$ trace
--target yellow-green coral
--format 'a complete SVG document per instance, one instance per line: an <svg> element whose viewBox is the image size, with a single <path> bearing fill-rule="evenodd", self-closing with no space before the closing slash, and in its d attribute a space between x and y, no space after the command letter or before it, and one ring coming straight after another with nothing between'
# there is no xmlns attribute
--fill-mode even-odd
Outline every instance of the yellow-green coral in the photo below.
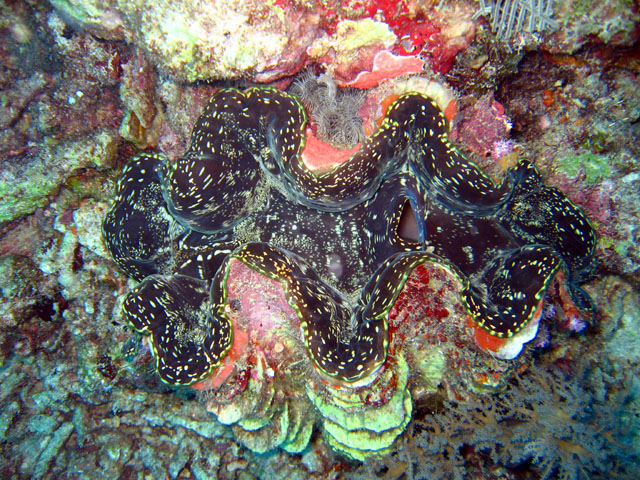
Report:
<svg viewBox="0 0 640 480"><path fill-rule="evenodd" d="M558 163L561 171L565 173L568 177L573 178L582 173L584 174L586 183L591 184L597 183L608 176L610 172L609 161L608 156L591 153L586 153L579 155L566 157L559 160Z"/></svg>
<svg viewBox="0 0 640 480"><path fill-rule="evenodd" d="M329 50L333 50L336 55L336 63L341 64L349 64L357 61L362 47L377 46L384 48L389 48L396 42L397 38L386 23L376 21L370 18L366 18L355 21L351 20L342 20L336 27L335 33L330 36L321 38L315 42L307 49L307 53L313 57L320 57L326 54Z"/></svg>

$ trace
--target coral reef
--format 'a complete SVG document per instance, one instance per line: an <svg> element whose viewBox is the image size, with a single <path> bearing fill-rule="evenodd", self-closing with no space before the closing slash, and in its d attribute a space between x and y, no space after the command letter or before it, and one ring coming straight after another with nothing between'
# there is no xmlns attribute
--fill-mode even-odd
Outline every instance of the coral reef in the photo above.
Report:
<svg viewBox="0 0 640 480"><path fill-rule="evenodd" d="M103 2L81 2L73 0L51 2L61 18L77 28L85 28L104 40L126 39L147 55L163 74L180 81L193 81L202 79L250 77L256 81L267 82L298 72L309 62L322 63L337 78L349 81L362 71L370 68L377 51L390 48L402 56L422 53L429 58L434 71L444 72L450 69L456 54L468 46L474 32L473 9L464 3L434 7L428 4L399 4L385 1L345 2L301 2L296 0L272 2L224 2L213 5L195 1L166 3L146 2L144 7L114 0ZM226 18L226 22L218 22L218 18Z"/></svg>
<svg viewBox="0 0 640 480"><path fill-rule="evenodd" d="M302 71L309 62L321 63L330 74L341 81L349 82L362 71L371 70L375 57L381 50L390 50L399 55L418 55L427 60L433 71L445 73L450 70L457 55L467 49L481 23L479 15L489 15L500 40L509 40L518 48L533 48L543 44L548 50L572 53L592 38L598 38L603 42L629 46L637 36L634 27L639 12L626 0L618 0L606 8L591 1L578 2L573 8L563 7L553 8L553 2L482 2L481 7L471 2L443 2L439 4L380 0L340 2L333 1L219 2L214 5L196 1L162 3L147 1L143 6L115 0L103 2L59 1L51 1L59 16L76 29L83 28L106 40L128 40L147 56L162 74L180 82L208 79L250 78L259 82L268 82ZM564 25L557 35L538 35L549 25ZM515 30L527 35L511 35Z"/></svg>
<svg viewBox="0 0 640 480"><path fill-rule="evenodd" d="M488 478L515 478L513 473L483 468L486 463L500 465L535 465L541 479L563 478L580 479L594 478L595 471L603 473L617 466L619 473L630 476L638 459L638 448L632 446L633 439L627 436L619 417L627 415L629 393L634 389L632 377L626 376L621 392L616 392L609 383L610 395L606 403L593 398L599 390L593 379L582 378L575 373L567 374L550 365L535 367L524 375L514 377L504 392L451 401L447 400L418 412L412 425L413 434L394 459L410 479L429 478L467 478L468 474ZM373 461L351 478L365 478L378 472L381 466L379 461ZM386 459L385 463L393 469L394 463Z"/></svg>
<svg viewBox="0 0 640 480"><path fill-rule="evenodd" d="M287 10L286 17L278 6L258 1L237 3L228 1L211 4L199 1L158 3L149 1L142 5L111 0L107 2L83 2L73 1L52 2L62 17L91 30L103 38L119 33L119 38L130 38L150 57L161 72L184 81L194 81L198 79L238 77L245 73L261 74L263 82L291 72L305 57L305 46L317 36L318 27L309 13L296 9Z"/></svg>
<svg viewBox="0 0 640 480"><path fill-rule="evenodd" d="M596 226L602 238L599 244L602 259L614 271L638 278L639 269L637 248L632 239L637 235L636 216L638 207L635 176L632 172L640 152L634 139L638 134L638 91L631 79L638 75L637 65L631 69L621 63L626 50L612 57L602 56L604 51L596 49L578 58L532 54L525 57L520 65L520 74L505 81L495 97L510 98L503 106L511 113L515 141L527 141L532 144L531 151L542 171L554 175L553 183L564 190L577 204L582 205ZM545 68L544 76L538 72Z"/></svg>
<svg viewBox="0 0 640 480"><path fill-rule="evenodd" d="M560 28L498 36L476 0L432 2L277 0L271 2L28 0L0 3L0 443L0 478L327 479L435 479L635 478L640 456L639 257L639 171L638 6L629 0L554 2L553 18ZM411 91L432 98L449 121L456 146L498 182L513 182L514 168L525 158L544 181L537 192L557 188L573 202L555 206L580 207L597 233L596 264L556 270L523 328L511 336L492 336L468 315L464 284L483 287L482 275L459 271L458 261L442 262L442 245L466 235L457 220L470 220L459 203L441 218L456 221L414 267L407 267L377 322L387 325L386 361L364 381L350 382L326 375L313 361L303 338L314 338L314 322L290 305L289 283L267 268L256 271L256 257L228 257L238 246L230 240L211 253L205 232L181 236L185 229L169 214L162 181L151 184L146 205L129 216L145 239L139 252L162 251L152 259L161 269L191 322L203 321L211 307L191 308L212 292L195 295L223 262L225 309L216 313L230 323L233 333L229 349L208 378L188 386L168 386L157 374L158 343L134 331L123 307L139 284L127 275L155 268L143 260L134 270L121 270L102 239L102 222L113 201L124 167L136 155L161 167L184 165L193 131L210 98L222 88L274 87L282 97L301 72L343 88L359 89L362 102L352 120L364 130L364 145L390 115L406 128L396 108ZM421 151L413 145L396 154L397 168L381 181L386 198L361 208L370 223L345 222L355 232L323 235L325 221L341 214L325 211L308 244L363 238L378 214L377 246L387 244L389 229L381 219L400 198L398 242L415 242L422 198L427 195L429 211L466 195L432 198L439 186L411 181ZM346 272L363 271L343 261L343 252L303 251L302 259L281 252L293 249L281 211L268 223L276 256L312 289L345 292L339 281ZM308 120L296 161L319 177L341 169L360 148L336 149L317 137L317 111L292 108ZM274 114L260 131L268 137L253 160L278 150L278 162L267 163L283 194L306 199L296 182L306 169L288 169L282 132L295 126L270 123L281 110L272 104ZM244 184L250 202L223 202L223 217L240 219L266 199ZM525 233L513 213L471 215L474 230L481 218L501 216L496 226ZM361 286L375 274L376 259L346 293L343 305L358 304ZM144 228L152 205L169 230ZM204 218L171 199L183 223ZM387 298L382 280L367 300ZM197 329L179 332L180 339L199 340ZM335 196L318 193L318 202L327 206ZM178 267L191 283L174 278ZM552 247L566 257L561 241ZM119 238L132 247L132 236ZM473 254L483 247L475 240Z"/></svg>
<svg viewBox="0 0 640 480"><path fill-rule="evenodd" d="M491 29L499 40L519 49L530 49L539 48L555 52L574 53L586 44L598 42L609 44L629 45L638 39L638 33L632 26L638 21L640 13L636 4L625 0L615 0L604 5L591 0L578 1L568 4L551 0L534 1L528 0L480 0L480 8L475 12L474 17L484 16L489 20Z"/></svg>
<svg viewBox="0 0 640 480"><path fill-rule="evenodd" d="M513 152L513 145L510 138L511 122L505 113L505 108L495 100L492 92L484 95L476 101L468 98L461 98L457 123L452 132L452 139L462 144L472 153L479 157L479 164L486 167L488 162L482 159L490 156L494 164L498 164L502 172L506 171L508 167L513 166L504 158ZM487 171L494 171L489 164ZM515 161L514 155L510 160Z"/></svg>

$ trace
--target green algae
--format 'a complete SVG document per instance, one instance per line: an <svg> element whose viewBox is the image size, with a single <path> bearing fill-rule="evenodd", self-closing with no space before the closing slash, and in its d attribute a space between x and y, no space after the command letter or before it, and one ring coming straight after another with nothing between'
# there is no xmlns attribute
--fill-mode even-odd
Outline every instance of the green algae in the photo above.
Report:
<svg viewBox="0 0 640 480"><path fill-rule="evenodd" d="M344 20L337 25L336 30L336 36L338 37L341 48L345 50L356 50L362 47L378 44L382 44L386 45L396 41L396 36L386 23L376 21L370 18L364 18L356 21L350 20Z"/></svg>
<svg viewBox="0 0 640 480"><path fill-rule="evenodd" d="M605 2L598 0L576 0L559 7L559 18L565 27L574 25L582 35L586 36L590 34L596 36L605 43L609 43L614 36L623 37L629 37L633 31L635 22L640 17L634 11L634 0L612 0Z"/></svg>
<svg viewBox="0 0 640 480"><path fill-rule="evenodd" d="M619 239L605 236L602 236L599 240L600 248L607 249L612 248L616 253L622 257L628 257L630 253L633 249L637 247L636 243L630 238L623 239Z"/></svg>
<svg viewBox="0 0 640 480"><path fill-rule="evenodd" d="M72 21L81 25L83 24L101 17L104 13L104 9L98 7L90 2L78 2L66 0L50 0L50 2L55 9L68 21Z"/></svg>
<svg viewBox="0 0 640 480"><path fill-rule="evenodd" d="M19 177L15 178L10 181L0 182L0 222L9 221L31 213L48 202L47 196L52 194L57 190L59 179L46 175L46 165L42 162L35 162L28 165Z"/></svg>
<svg viewBox="0 0 640 480"><path fill-rule="evenodd" d="M428 389L429 392L435 392L440 384L447 368L445 353L440 350L436 350L428 354L422 353L418 361L413 366L415 369L415 375L420 377L420 378Z"/></svg>
<svg viewBox="0 0 640 480"><path fill-rule="evenodd" d="M591 185L599 183L610 175L611 169L609 162L609 157L605 155L588 152L588 153L565 157L558 160L559 170L564 173L570 178L574 178L583 173L584 177L586 183Z"/></svg>
<svg viewBox="0 0 640 480"><path fill-rule="evenodd" d="M0 183L0 222L10 221L32 213L38 208L47 205L50 201L49 197L57 193L62 183L78 169L91 167L104 168L116 152L116 138L112 132L106 130L97 132L90 136L81 140L66 142L55 145L45 145L39 155L28 159L24 165L15 166L10 170L3 172L4 177Z"/></svg>

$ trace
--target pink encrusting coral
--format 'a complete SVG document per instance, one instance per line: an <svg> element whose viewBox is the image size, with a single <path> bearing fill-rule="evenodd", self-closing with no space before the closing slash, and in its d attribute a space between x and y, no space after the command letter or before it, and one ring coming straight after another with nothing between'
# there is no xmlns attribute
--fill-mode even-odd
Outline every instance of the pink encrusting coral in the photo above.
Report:
<svg viewBox="0 0 640 480"><path fill-rule="evenodd" d="M393 48L393 53L403 56L422 56L427 58L431 69L439 73L445 73L450 70L457 54L468 47L475 35L475 22L472 18L474 11L465 4L445 5L441 4L437 7L408 2L392 2L385 0L363 1L365 13L373 18L381 19L388 24L397 37L397 41Z"/></svg>
<svg viewBox="0 0 640 480"><path fill-rule="evenodd" d="M494 95L491 91L476 101L467 98L467 102L462 101L459 114L460 120L452 132L452 138L461 143L472 152L483 157L493 156L497 161L513 150L509 135L512 125L502 105L494 99Z"/></svg>
<svg viewBox="0 0 640 480"><path fill-rule="evenodd" d="M355 79L344 85L362 89L372 88L376 86L382 81L386 79L391 79L406 74L421 73L424 68L424 61L415 56L402 56L396 55L386 50L382 50L375 55L371 71L366 71L359 73Z"/></svg>

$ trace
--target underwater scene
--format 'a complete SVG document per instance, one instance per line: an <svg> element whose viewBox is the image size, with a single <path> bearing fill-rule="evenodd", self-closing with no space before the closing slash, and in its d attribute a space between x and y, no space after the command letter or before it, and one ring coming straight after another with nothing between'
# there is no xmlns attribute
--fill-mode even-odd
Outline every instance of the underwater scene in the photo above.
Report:
<svg viewBox="0 0 640 480"><path fill-rule="evenodd" d="M640 471L640 9L635 0L180 0L0 0L0 479L444 480L637 479Z"/></svg>

